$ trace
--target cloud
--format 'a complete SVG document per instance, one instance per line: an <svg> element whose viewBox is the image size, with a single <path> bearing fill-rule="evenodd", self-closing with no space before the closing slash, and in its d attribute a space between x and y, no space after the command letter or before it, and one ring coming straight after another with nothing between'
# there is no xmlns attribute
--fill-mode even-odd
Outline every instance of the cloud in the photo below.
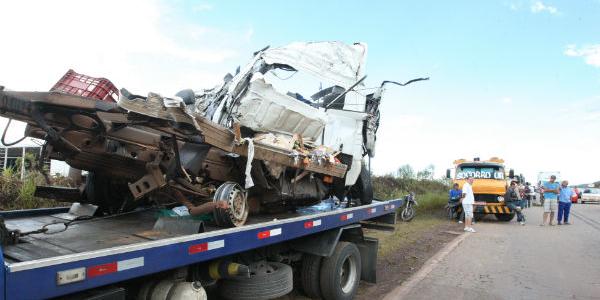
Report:
<svg viewBox="0 0 600 300"><path fill-rule="evenodd" d="M574 101L563 107L559 110L559 114L557 117L562 119L566 121L569 120L579 120L579 122L585 121L587 127L593 123L600 126L600 96L595 97L591 97L583 100Z"/></svg>
<svg viewBox="0 0 600 300"><path fill-rule="evenodd" d="M511 10L514 11L519 11L522 7L521 3L517 3L514 2L510 3L505 3L503 4Z"/></svg>
<svg viewBox="0 0 600 300"><path fill-rule="evenodd" d="M246 29L241 29L237 32L204 26L197 21L184 20L178 13L191 7L179 8L170 2L134 0L130 1L107 0L95 6L79 1L67 0L45 1L23 1L4 2L0 11L0 34L4 43L0 50L0 84L12 89L31 90L47 90L69 69L92 76L109 78L119 87L126 87L141 93L152 91L169 94L184 88L210 87L218 83L227 70L223 69L230 59L236 57L248 42ZM204 72L198 80L190 79L186 82L176 81L184 74L197 73ZM36 22L23 22L24 18ZM204 80L212 77L210 83ZM205 4L202 9L210 9Z"/></svg>
<svg viewBox="0 0 600 300"><path fill-rule="evenodd" d="M505 104L512 104L513 100L511 97L504 97L500 100Z"/></svg>
<svg viewBox="0 0 600 300"><path fill-rule="evenodd" d="M252 27L248 29L244 35L244 39L247 41L250 41L254 35L254 30Z"/></svg>
<svg viewBox="0 0 600 300"><path fill-rule="evenodd" d="M550 5L546 5L541 1L535 1L531 6L531 12L536 13L540 13L547 12L554 15L558 13L558 9L555 7Z"/></svg>
<svg viewBox="0 0 600 300"><path fill-rule="evenodd" d="M192 7L192 11L198 13L198 12L202 12L209 11L213 9L213 5L206 3L201 3Z"/></svg>
<svg viewBox="0 0 600 300"><path fill-rule="evenodd" d="M583 46L579 48L575 45L567 45L566 49L564 54L571 57L581 57L584 59L585 63L591 65L595 67L600 67L600 44L593 45L589 45Z"/></svg>

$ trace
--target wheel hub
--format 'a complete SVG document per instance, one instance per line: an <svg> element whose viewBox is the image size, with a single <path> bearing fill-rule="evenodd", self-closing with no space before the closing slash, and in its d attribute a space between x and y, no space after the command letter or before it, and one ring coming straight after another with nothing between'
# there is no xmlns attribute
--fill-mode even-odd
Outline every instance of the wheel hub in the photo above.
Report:
<svg viewBox="0 0 600 300"><path fill-rule="evenodd" d="M341 288L344 293L350 293L357 278L357 264L355 258L352 256L348 256L344 261L340 270L340 284Z"/></svg>

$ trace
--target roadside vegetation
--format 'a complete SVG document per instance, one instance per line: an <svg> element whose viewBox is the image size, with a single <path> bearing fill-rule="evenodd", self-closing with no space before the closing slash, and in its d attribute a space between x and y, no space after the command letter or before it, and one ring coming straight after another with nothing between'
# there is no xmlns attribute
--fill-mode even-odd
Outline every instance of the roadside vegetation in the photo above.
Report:
<svg viewBox="0 0 600 300"><path fill-rule="evenodd" d="M26 170L22 176L21 172L23 160L19 159L14 167L7 168L1 171L0 176L0 210L25 209L61 206L65 204L52 200L40 198L34 196L36 185L50 185L71 186L70 181L65 177L58 174L54 176L49 176L50 183L48 184L44 175L33 167L37 162L33 156L25 156L25 162Z"/></svg>
<svg viewBox="0 0 600 300"><path fill-rule="evenodd" d="M418 213L429 212L441 212L447 202L449 186L446 179L433 179L434 169L432 165L427 168L416 172L410 165L402 165L395 173L381 176L373 176L372 180L375 198L385 200L401 198L410 192L414 192L419 205L417 208Z"/></svg>
<svg viewBox="0 0 600 300"><path fill-rule="evenodd" d="M420 171L416 171L409 165L403 165L394 173L381 176L373 176L373 191L377 199L385 200L401 198L410 192L414 192L418 203L416 216L412 221L407 223L401 222L395 225L395 229L393 233L374 232L373 236L380 239L380 244L379 255L384 257L403 247L407 247L421 238L421 233L433 230L439 226L447 223L444 212L444 207L448 201L449 182L444 178L436 179L433 177L434 171L433 165Z"/></svg>

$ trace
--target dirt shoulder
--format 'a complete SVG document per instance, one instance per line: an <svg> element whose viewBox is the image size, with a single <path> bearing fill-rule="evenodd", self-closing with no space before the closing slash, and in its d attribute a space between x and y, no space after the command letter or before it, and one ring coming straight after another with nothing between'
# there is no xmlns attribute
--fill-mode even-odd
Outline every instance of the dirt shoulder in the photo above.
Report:
<svg viewBox="0 0 600 300"><path fill-rule="evenodd" d="M366 231L367 236L379 238L379 246L377 272L377 284L361 283L356 299L380 299L420 269L422 265L448 243L462 233L462 226L454 222L450 222L442 216L429 214L420 214L413 221L406 223L401 222L397 224L394 232L387 232L371 230Z"/></svg>

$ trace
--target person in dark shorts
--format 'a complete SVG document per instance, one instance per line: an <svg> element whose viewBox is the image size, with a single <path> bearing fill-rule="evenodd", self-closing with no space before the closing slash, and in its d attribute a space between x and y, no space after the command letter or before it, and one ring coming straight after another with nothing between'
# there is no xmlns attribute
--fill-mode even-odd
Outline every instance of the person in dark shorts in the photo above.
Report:
<svg viewBox="0 0 600 300"><path fill-rule="evenodd" d="M505 198L505 203L507 207L516 212L517 216L517 222L522 225L525 225L525 217L522 212L522 208L524 207L524 201L519 194L519 190L517 186L517 182L512 181L506 193Z"/></svg>

